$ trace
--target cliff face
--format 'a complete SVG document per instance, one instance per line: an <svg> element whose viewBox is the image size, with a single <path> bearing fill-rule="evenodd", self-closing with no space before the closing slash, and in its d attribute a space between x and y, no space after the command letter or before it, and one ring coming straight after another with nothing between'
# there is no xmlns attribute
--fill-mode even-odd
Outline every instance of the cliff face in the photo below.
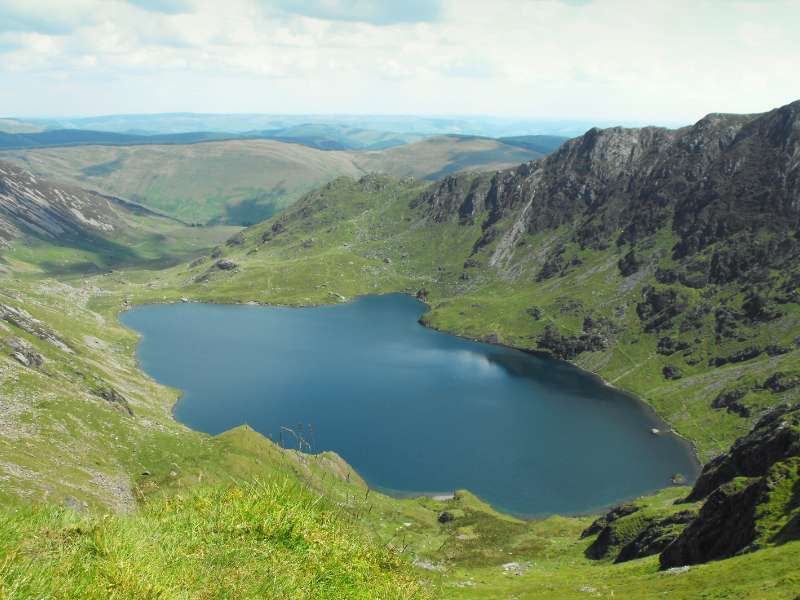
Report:
<svg viewBox="0 0 800 600"><path fill-rule="evenodd" d="M675 131L659 128L590 130L586 135L568 142L546 159L490 175L448 177L415 202L427 206L431 218L438 222L450 219L469 220L486 209L481 222L484 234L475 247L476 253L496 239L519 235L520 231L535 233L570 224L574 239L581 247L603 248L611 244L632 245L668 226L679 237L673 251L677 258L693 256L713 243L739 235L748 235L763 227L785 237L794 233L800 212L800 101L762 115L709 115L691 127Z"/></svg>
<svg viewBox="0 0 800 600"><path fill-rule="evenodd" d="M416 199L434 222L480 223L482 232L469 259L499 271L531 259L523 237L558 230L560 241L550 247L534 279L540 283L583 270L581 259L586 250L623 256L617 262L619 274L641 286L640 298L635 307L642 335L658 335L655 354L670 357L662 372L665 380L681 379L684 370L708 369L791 353L798 344L776 344L776 323L783 321L784 332L796 327L793 304L797 304L800 270L800 101L761 115L708 115L693 126L674 131L658 128L593 130L567 143L545 159L504 172L450 178ZM633 541L618 534L637 531L641 542L619 553L618 559L659 552L663 568L706 562L798 538L800 530L800 441L798 425L799 405L786 404L768 413L769 405L792 400L800 382L794 370L753 380L751 375L736 374L736 383L707 398L711 408L744 418L765 413L750 434L740 438L730 450L707 464L687 500L704 503L697 517L689 514L679 526L662 517L623 516L619 526L607 523L587 553L599 559ZM597 328L596 318L577 335L567 335L547 324L537 346L571 361L585 352L601 351L614 344L614 327ZM560 311L576 293L584 298L593 291L564 288ZM530 276L530 269L508 269L508 281ZM658 248L659 239L671 245Z"/></svg>

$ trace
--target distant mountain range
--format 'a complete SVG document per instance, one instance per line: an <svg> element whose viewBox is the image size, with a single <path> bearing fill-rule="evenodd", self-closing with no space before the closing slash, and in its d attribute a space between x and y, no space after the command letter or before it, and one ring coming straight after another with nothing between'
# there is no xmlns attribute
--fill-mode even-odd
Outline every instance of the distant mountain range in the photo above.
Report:
<svg viewBox="0 0 800 600"><path fill-rule="evenodd" d="M331 130L356 138L368 138L363 148L375 142L370 137L399 137L408 141L408 136L418 138L436 135L473 135L496 138L529 135L554 135L564 137L576 137L592 127L627 126L641 126L647 123L624 121L574 119L544 119L477 116L344 115L294 115L166 113L146 115L115 115L73 118L28 119L20 118L0 119L0 130L11 133L65 129L91 130L136 135L157 135L202 132L229 134L249 134L271 132L277 135L316 135L320 129L325 131L328 138ZM675 123L658 123L662 125L680 125Z"/></svg>
<svg viewBox="0 0 800 600"><path fill-rule="evenodd" d="M0 132L0 149L20 149L88 145L110 145L119 146L161 144L182 144L241 139L267 139L300 144L323 150L365 150L389 148L424 139L425 135L399 134L322 125L308 125L272 130L235 133L199 131L182 133L140 134L78 129L58 129L16 133Z"/></svg>
<svg viewBox="0 0 800 600"><path fill-rule="evenodd" d="M416 142L438 134L428 135L413 133L399 133L326 124L306 124L270 130L239 132L198 131L174 133L126 133L89 129L49 129L38 131L24 131L24 125L15 123L13 129L6 120L7 128L15 131L4 131L0 126L0 150L9 150L88 145L104 145L123 146L157 144L182 144L241 139L249 140L264 139L300 144L322 150L381 150ZM502 142L536 151L545 154L556 148L568 138L560 136L544 135L528 135L501 138ZM471 135L467 137L488 137Z"/></svg>

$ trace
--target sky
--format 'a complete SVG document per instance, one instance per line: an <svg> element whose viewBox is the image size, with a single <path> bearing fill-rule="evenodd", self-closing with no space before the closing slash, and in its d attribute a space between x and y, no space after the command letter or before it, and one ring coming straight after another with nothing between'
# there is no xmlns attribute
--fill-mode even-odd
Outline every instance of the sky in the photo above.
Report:
<svg viewBox="0 0 800 600"><path fill-rule="evenodd" d="M0 0L0 116L29 117L171 112L359 114L489 115L552 119L569 118L677 123L692 122L710 112L760 112L800 99L800 0L276 0Z"/></svg>

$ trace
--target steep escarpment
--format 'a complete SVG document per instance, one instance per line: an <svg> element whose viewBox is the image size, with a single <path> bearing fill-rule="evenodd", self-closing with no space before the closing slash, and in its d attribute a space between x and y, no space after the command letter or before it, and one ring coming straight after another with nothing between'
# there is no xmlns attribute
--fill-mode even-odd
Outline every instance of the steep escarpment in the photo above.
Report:
<svg viewBox="0 0 800 600"><path fill-rule="evenodd" d="M480 182L447 178L421 200L429 206L431 217L442 221L444 208L451 217L460 217L485 207L488 214L481 222L484 235L477 248L487 245L499 234L521 229L504 223L520 224L530 234L569 224L574 228L573 239L583 248L604 248L610 244L633 245L668 225L679 239L672 250L676 257L690 257L715 243L741 233L752 233L762 228L785 236L794 231L800 212L800 101L761 116L709 115L693 126L674 131L660 128L591 130L583 136L568 142L546 159L484 177Z"/></svg>

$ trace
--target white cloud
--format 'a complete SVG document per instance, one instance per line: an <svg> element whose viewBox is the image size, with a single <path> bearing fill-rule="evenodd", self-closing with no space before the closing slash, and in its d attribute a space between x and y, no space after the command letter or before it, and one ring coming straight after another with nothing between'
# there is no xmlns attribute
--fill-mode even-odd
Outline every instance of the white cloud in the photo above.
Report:
<svg viewBox="0 0 800 600"><path fill-rule="evenodd" d="M689 122L710 111L757 112L800 98L800 79L793 76L800 53L796 24L800 21L800 4L795 0L674 0L668 3L657 0L494 0L490 11L483 0L449 0L442 2L379 2L372 0L225 0L24 0L0 0L0 112L11 115L178 111L365 113L511 114L520 116Z"/></svg>

